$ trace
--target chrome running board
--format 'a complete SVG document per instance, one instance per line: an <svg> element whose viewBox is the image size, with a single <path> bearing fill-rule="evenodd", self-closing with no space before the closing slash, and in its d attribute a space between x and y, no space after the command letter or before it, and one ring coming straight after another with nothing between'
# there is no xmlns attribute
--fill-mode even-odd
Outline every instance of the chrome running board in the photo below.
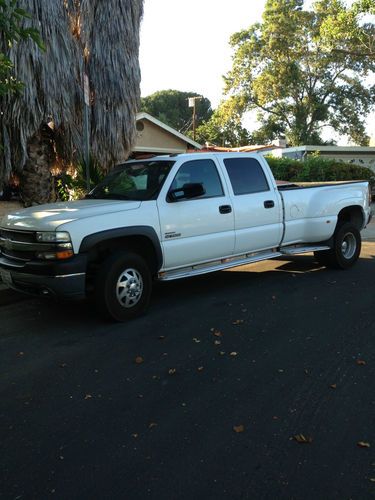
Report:
<svg viewBox="0 0 375 500"><path fill-rule="evenodd" d="M280 251L282 255L290 256L300 254L313 252L318 251L330 250L330 247L326 245L317 245L313 246L293 246L281 248Z"/></svg>
<svg viewBox="0 0 375 500"><path fill-rule="evenodd" d="M227 269L278 257L284 255L280 252L275 250L274 251L260 252L245 254L235 257L231 257L193 266L176 269L159 273L158 278L159 281L169 281L182 278L191 277L204 274L211 272Z"/></svg>
<svg viewBox="0 0 375 500"><path fill-rule="evenodd" d="M221 259L202 264L161 272L158 275L158 281L168 281L195 276L231 268L253 263L283 256L292 256L294 255L319 251L329 250L331 248L326 245L319 245L301 246L296 245L288 247L284 247L280 249L275 249L270 251L249 253L238 256Z"/></svg>

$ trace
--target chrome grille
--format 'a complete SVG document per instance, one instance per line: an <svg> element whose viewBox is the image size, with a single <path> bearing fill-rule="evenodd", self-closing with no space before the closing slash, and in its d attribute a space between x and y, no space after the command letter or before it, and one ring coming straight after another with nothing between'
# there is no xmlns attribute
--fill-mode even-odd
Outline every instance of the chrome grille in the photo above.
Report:
<svg viewBox="0 0 375 500"><path fill-rule="evenodd" d="M36 241L36 235L35 231L22 231L0 228L0 254L8 259L20 261L28 261L34 258L38 245Z"/></svg>

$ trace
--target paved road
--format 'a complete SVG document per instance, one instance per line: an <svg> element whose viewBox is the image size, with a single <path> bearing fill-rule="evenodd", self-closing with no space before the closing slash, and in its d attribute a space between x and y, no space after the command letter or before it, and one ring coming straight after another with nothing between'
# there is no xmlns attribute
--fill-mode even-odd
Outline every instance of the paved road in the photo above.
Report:
<svg viewBox="0 0 375 500"><path fill-rule="evenodd" d="M366 243L360 262L351 271L341 272L316 268L310 256L264 263L194 279L157 286L149 315L127 324L109 324L98 320L92 307L84 304L52 304L31 299L0 307L0 499L204 499L366 499L375 497L375 316L374 273L375 243ZM293 437L301 433L309 443L298 443ZM359 447L357 442L370 443L370 447ZM136 356L143 358L143 363L135 363Z"/></svg>

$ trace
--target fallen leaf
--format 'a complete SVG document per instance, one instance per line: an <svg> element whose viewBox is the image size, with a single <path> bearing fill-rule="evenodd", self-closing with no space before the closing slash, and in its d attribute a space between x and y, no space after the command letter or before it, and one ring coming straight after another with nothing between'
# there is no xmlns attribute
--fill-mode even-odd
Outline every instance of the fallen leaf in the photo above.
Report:
<svg viewBox="0 0 375 500"><path fill-rule="evenodd" d="M244 425L240 424L242 425L234 426L233 427L234 432L239 433L240 433L244 432L245 428L244 429Z"/></svg>
<svg viewBox="0 0 375 500"><path fill-rule="evenodd" d="M329 386L333 389L336 389L337 388L337 384L335 383L333 384L332 384Z"/></svg>
<svg viewBox="0 0 375 500"><path fill-rule="evenodd" d="M144 361L143 357L139 356L138 355L135 359L135 363L138 364L142 364Z"/></svg>
<svg viewBox="0 0 375 500"><path fill-rule="evenodd" d="M298 434L293 436L293 439L299 443L304 444L310 444L312 441L312 437L303 435L304 434Z"/></svg>
<svg viewBox="0 0 375 500"><path fill-rule="evenodd" d="M238 353L234 351L232 352L230 352L230 356L234 357L237 356Z"/></svg>
<svg viewBox="0 0 375 500"><path fill-rule="evenodd" d="M168 374L170 375L174 375L176 373L176 369L175 368L171 368L168 370Z"/></svg>
<svg viewBox="0 0 375 500"><path fill-rule="evenodd" d="M220 351L220 355L224 355L225 353L225 351Z"/></svg>
<svg viewBox="0 0 375 500"><path fill-rule="evenodd" d="M369 479L371 482L375 482L375 478L371 478Z"/></svg>
<svg viewBox="0 0 375 500"><path fill-rule="evenodd" d="M134 438L137 438L138 437L138 433L133 433L130 435Z"/></svg>
<svg viewBox="0 0 375 500"><path fill-rule="evenodd" d="M238 319L236 320L235 320L231 323L234 325L239 325L244 323L244 320Z"/></svg>
<svg viewBox="0 0 375 500"><path fill-rule="evenodd" d="M221 341L217 340L215 340L214 343L214 345L221 345Z"/></svg>
<svg viewBox="0 0 375 500"><path fill-rule="evenodd" d="M196 369L199 371L203 371L204 367L202 366L201 366Z"/></svg>
<svg viewBox="0 0 375 500"><path fill-rule="evenodd" d="M356 362L357 365L366 365L366 361L365 361L361 359L357 359Z"/></svg>
<svg viewBox="0 0 375 500"><path fill-rule="evenodd" d="M153 428L157 426L157 423L153 422L151 422L148 427L149 429Z"/></svg>
<svg viewBox="0 0 375 500"><path fill-rule="evenodd" d="M362 441L358 441L360 442L357 442L357 446L363 448L370 448L370 443Z"/></svg>
<svg viewBox="0 0 375 500"><path fill-rule="evenodd" d="M213 333L214 336L218 337L222 337L222 332L221 332L217 330L216 329Z"/></svg>
<svg viewBox="0 0 375 500"><path fill-rule="evenodd" d="M84 398L85 400L93 398L92 397L92 395L90 394L86 394Z"/></svg>
<svg viewBox="0 0 375 500"><path fill-rule="evenodd" d="M200 343L201 341L199 339L195 338L193 338L193 341L196 343Z"/></svg>

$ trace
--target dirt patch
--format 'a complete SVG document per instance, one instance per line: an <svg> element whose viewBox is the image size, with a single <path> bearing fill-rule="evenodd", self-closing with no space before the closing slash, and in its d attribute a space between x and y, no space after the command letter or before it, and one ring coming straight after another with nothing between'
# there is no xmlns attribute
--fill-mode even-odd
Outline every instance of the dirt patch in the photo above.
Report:
<svg viewBox="0 0 375 500"><path fill-rule="evenodd" d="M23 207L23 206L20 202L14 201L0 201L0 219L4 216Z"/></svg>

